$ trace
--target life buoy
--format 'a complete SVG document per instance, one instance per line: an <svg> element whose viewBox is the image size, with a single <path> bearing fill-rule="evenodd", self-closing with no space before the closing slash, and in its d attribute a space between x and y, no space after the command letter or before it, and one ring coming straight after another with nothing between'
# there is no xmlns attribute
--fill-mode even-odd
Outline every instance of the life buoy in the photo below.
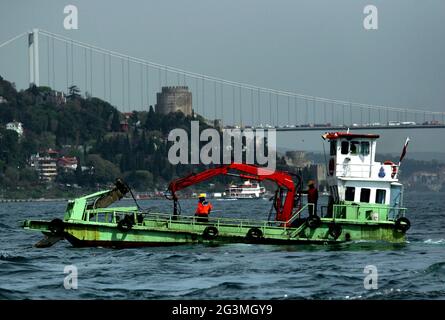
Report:
<svg viewBox="0 0 445 320"><path fill-rule="evenodd" d="M127 231L131 230L134 224L134 222L132 218L128 215L126 215L123 220L119 221L117 225L117 229L123 232L127 232Z"/></svg>
<svg viewBox="0 0 445 320"><path fill-rule="evenodd" d="M215 239L218 235L219 232L217 228L213 226L209 226L205 228L202 235L204 240L211 240Z"/></svg>
<svg viewBox="0 0 445 320"><path fill-rule="evenodd" d="M329 235L333 237L335 241L340 236L342 232L342 228L339 224L333 223L329 225L329 229L328 231Z"/></svg>
<svg viewBox="0 0 445 320"><path fill-rule="evenodd" d="M254 242L261 240L263 237L263 232L258 228L254 227L250 229L249 229L246 235L246 239L249 241Z"/></svg>
<svg viewBox="0 0 445 320"><path fill-rule="evenodd" d="M54 235L59 235L57 236L63 235L64 231L64 222L60 219L56 218L51 221L48 226L49 231Z"/></svg>
<svg viewBox="0 0 445 320"><path fill-rule="evenodd" d="M409 219L408 219L405 217L399 217L395 222L395 226L394 224L395 229L403 233L404 233L409 229L411 225Z"/></svg>
<svg viewBox="0 0 445 320"><path fill-rule="evenodd" d="M319 216L315 215L310 215L306 220L306 222L309 227L309 228L314 229L318 228L321 224L321 220Z"/></svg>

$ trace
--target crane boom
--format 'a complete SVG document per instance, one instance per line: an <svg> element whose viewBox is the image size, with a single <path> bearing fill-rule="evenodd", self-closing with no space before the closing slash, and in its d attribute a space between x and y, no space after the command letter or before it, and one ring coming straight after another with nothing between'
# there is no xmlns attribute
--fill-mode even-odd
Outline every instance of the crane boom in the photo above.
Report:
<svg viewBox="0 0 445 320"><path fill-rule="evenodd" d="M237 176L242 178L260 181L269 180L275 182L281 189L286 191L284 203L281 198L282 192L276 194L274 206L276 211L276 221L288 221L292 215L292 213L294 206L294 200L296 193L296 187L292 178L288 173L279 171L274 171L256 166L247 164L237 163L232 163L227 165L223 165L215 168L208 169L202 172L173 180L168 186L168 190L171 194L174 201L176 202L178 198L177 197L176 192L190 186L210 179L219 175L232 175L231 171L233 170L243 172Z"/></svg>

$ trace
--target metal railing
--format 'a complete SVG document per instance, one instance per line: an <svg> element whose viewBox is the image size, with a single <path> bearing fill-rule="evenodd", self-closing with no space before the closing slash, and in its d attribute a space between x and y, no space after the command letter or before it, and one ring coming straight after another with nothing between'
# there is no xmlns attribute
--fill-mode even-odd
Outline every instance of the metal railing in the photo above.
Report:
<svg viewBox="0 0 445 320"><path fill-rule="evenodd" d="M136 219L136 215L141 212L139 212L136 207L119 207L117 208L104 208L85 210L85 221L92 221L99 222L101 216L103 216L105 222L116 223L117 221L116 217L120 215L125 215L131 213L133 213ZM91 219L93 218L94 220Z"/></svg>
<svg viewBox="0 0 445 320"><path fill-rule="evenodd" d="M329 212L325 212L323 211L329 207L325 206L321 207L322 214L320 215L324 218L341 219L348 219L346 218L348 207L350 213L352 208L356 209L355 216L351 219L359 220L361 213L362 214L366 214L365 219L360 219L361 220L388 221L394 221L400 217L404 217L407 209L403 207L399 207L381 206L369 205L357 204L351 203L353 204L334 204L330 216L328 216ZM384 215L385 219L381 219Z"/></svg>
<svg viewBox="0 0 445 320"><path fill-rule="evenodd" d="M150 222L157 222L165 224L169 228L178 223L185 223L193 226L212 225L218 228L221 226L231 226L240 228L253 227L261 228L263 231L267 228L286 229L290 228L295 229L292 225L297 219L302 219L302 214L307 210L309 214L314 211L315 204L307 203L292 215L290 219L286 221L276 221L249 219L243 218L208 217L207 221L202 221L200 217L159 213L155 213L140 211L135 207L113 208L104 208L88 210L85 211L86 221L90 221L110 223L114 224L120 221L119 216L132 215L135 226L143 226ZM358 204L334 204L332 210L332 215L328 216L328 212L323 211L328 207L321 207L321 218L335 220L337 219L381 221L393 221L402 216L405 216L406 208L397 207L364 205ZM353 207L356 207L355 216L347 218L346 213L349 207L349 215ZM364 218L359 219L362 214L369 215ZM144 219L138 219L140 216Z"/></svg>
<svg viewBox="0 0 445 320"><path fill-rule="evenodd" d="M314 212L313 210L315 206L315 204L311 203L306 203L301 209L294 213L292 217L286 222L286 225L291 225L297 218L300 219L301 219L301 214L307 209L311 208L312 210L312 212Z"/></svg>
<svg viewBox="0 0 445 320"><path fill-rule="evenodd" d="M386 172L387 176L392 174L393 167L396 167L394 178L397 179L399 172L399 165L395 164L387 164L376 162L371 163L373 164L355 163L349 163L345 164L339 163L336 164L336 171L338 176L347 177L367 177L373 174L378 174L378 172L382 166L391 168Z"/></svg>
<svg viewBox="0 0 445 320"><path fill-rule="evenodd" d="M297 218L301 220L301 214L307 209L314 206L314 204L305 204L302 208L295 212L289 220L285 221L275 221L240 218L212 217L209 216L206 222L201 221L200 217L192 216L175 215L160 213L151 213L137 210L137 207L113 208L104 208L85 210L85 221L90 221L112 223L118 223L118 216L132 214L136 225L143 225L145 221L152 221L167 222L168 227L175 223L187 223L193 225L205 225L210 224L219 227L220 225L231 226L236 226L240 228L244 227L275 228L288 228ZM141 223L139 223L137 217L139 215L143 215L144 219Z"/></svg>

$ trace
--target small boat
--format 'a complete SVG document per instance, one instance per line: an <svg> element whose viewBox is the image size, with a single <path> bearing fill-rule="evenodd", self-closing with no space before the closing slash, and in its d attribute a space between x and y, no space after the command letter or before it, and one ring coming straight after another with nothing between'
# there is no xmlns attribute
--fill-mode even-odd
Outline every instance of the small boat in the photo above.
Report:
<svg viewBox="0 0 445 320"><path fill-rule="evenodd" d="M229 199L245 200L246 199L259 199L264 196L266 192L265 187L261 186L259 182L251 182L251 180L247 180L242 184L231 184L225 192L224 198Z"/></svg>
<svg viewBox="0 0 445 320"><path fill-rule="evenodd" d="M403 189L398 179L400 165L387 160L383 163L375 161L377 134L354 134L347 132L335 132L322 135L330 144L330 156L327 173L329 205L320 208L310 203L302 203L302 176L280 171L273 171L248 164L234 163L210 169L175 180L169 184L167 197L173 204L171 213L142 210L138 205L131 207L110 207L111 204L121 199L127 194L133 195L130 188L122 180L117 180L114 188L91 194L68 201L63 219L57 218L50 220L27 220L22 223L25 229L43 232L45 237L35 245L47 248L63 238L76 247L93 246L114 247L161 246L198 243L220 244L225 243L297 244L321 244L363 240L370 241L405 242L410 222L405 216L406 208L402 207ZM271 218L267 220L212 217L205 221L181 213L177 192L187 187L210 179L219 175L228 175L259 182L267 180L277 183L277 190L272 198L273 208Z"/></svg>

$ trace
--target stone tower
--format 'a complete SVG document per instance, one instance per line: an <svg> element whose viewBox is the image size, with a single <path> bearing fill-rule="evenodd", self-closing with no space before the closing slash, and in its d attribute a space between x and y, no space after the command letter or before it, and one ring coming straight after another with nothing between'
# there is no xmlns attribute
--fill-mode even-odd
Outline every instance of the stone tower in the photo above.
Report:
<svg viewBox="0 0 445 320"><path fill-rule="evenodd" d="M155 109L156 112L162 114L168 114L168 113L180 111L186 115L192 115L192 93L189 91L187 86L169 86L167 87L162 87L162 91L159 93L157 93L157 103Z"/></svg>

